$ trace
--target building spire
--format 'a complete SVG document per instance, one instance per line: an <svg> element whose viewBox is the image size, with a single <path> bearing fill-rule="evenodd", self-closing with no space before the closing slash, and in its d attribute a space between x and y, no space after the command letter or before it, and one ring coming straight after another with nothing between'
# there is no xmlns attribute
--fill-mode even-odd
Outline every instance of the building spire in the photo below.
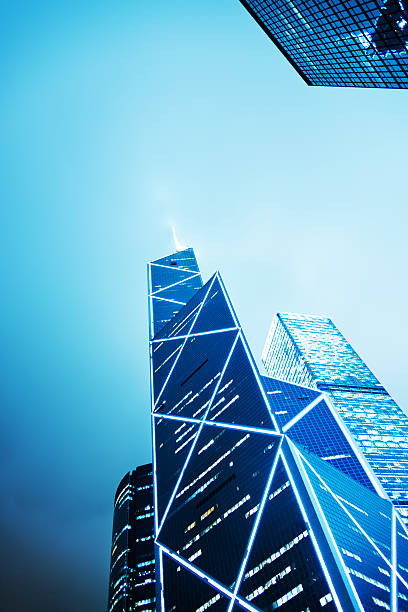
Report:
<svg viewBox="0 0 408 612"><path fill-rule="evenodd" d="M179 241L176 235L176 232L174 224L172 227L172 234L175 247L177 251L182 251L186 249L187 247L182 245Z"/></svg>

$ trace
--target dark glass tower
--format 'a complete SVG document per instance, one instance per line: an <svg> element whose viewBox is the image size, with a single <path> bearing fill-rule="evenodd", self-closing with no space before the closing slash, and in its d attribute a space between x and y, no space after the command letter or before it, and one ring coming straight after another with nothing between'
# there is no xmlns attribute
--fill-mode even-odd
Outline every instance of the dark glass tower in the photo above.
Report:
<svg viewBox="0 0 408 612"><path fill-rule="evenodd" d="M155 611L155 566L154 557L152 464L141 465L127 474L120 483L115 496L109 590L108 612Z"/></svg>
<svg viewBox="0 0 408 612"><path fill-rule="evenodd" d="M398 610L408 612L408 536L399 517L347 433L344 424L320 391L260 376L222 281L218 272L204 285L165 323L161 313L150 305L151 325L156 331L150 343L152 399L153 465L158 611L232 612L282 609L290 611L341 610ZM194 260L192 249L167 257L180 263L185 255ZM160 325L155 326L155 316L161 316Z"/></svg>
<svg viewBox="0 0 408 612"><path fill-rule="evenodd" d="M407 0L240 0L252 16L299 73L308 85L348 86L398 88L408 88L408 7Z"/></svg>
<svg viewBox="0 0 408 612"><path fill-rule="evenodd" d="M325 392L328 400L347 427L383 488L397 507L404 518L408 522L408 416L396 403L330 319L325 317L300 314L278 313L271 326L262 357L268 374L292 382L303 384Z"/></svg>

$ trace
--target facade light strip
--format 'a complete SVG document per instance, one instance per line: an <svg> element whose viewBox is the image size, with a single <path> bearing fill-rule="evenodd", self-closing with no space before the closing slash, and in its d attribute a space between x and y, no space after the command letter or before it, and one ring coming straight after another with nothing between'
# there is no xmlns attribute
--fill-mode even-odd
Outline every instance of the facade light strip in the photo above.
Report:
<svg viewBox="0 0 408 612"><path fill-rule="evenodd" d="M157 343L175 340L178 339L185 339L190 337L194 337L214 334L232 331L238 330L242 329L239 327L231 327L227 328L194 333L194 332L189 333L191 334L170 337L168 338L160 338L151 340L151 344Z"/></svg>
<svg viewBox="0 0 408 612"><path fill-rule="evenodd" d="M161 548L159 546L159 560L160 582L160 600L161 608L162 612L165 612L164 593L164 582L163 561L163 553Z"/></svg>
<svg viewBox="0 0 408 612"><path fill-rule="evenodd" d="M152 442L152 456L153 480L154 512L154 529L156 534L158 526L158 510L157 487L157 476L156 469L157 467L156 456L155 431L154 422L151 418ZM153 387L154 383L153 372L153 364L152 347L150 344L149 351L150 373L150 391L151 413L152 415L154 408L154 402Z"/></svg>
<svg viewBox="0 0 408 612"><path fill-rule="evenodd" d="M153 296L149 296L153 299L173 303L184 306L186 305L186 302L177 301L172 299L164 298L155 295L151 295Z"/></svg>
<svg viewBox="0 0 408 612"><path fill-rule="evenodd" d="M204 425L220 427L221 428L237 430L252 433L264 434L279 437L283 435L273 430L271 430L249 426L213 421L205 420ZM157 419L164 419L196 424L201 424L203 421L200 419L198 419L187 417L168 415L164 413L154 412L152 416Z"/></svg>
<svg viewBox="0 0 408 612"><path fill-rule="evenodd" d="M311 410L324 399L324 395L320 395L320 396L316 398L309 404L303 409L292 419L282 427L282 432L286 432L289 429L295 424Z"/></svg>
<svg viewBox="0 0 408 612"><path fill-rule="evenodd" d="M224 586L202 570L201 570L159 542L156 542L157 546L169 557L176 561L186 569L200 578L209 584L217 591L229 598L233 597L233 593ZM239 597L236 598L239 604L250 612L260 612L259 609L250 604L245 600ZM164 612L164 606L162 611Z"/></svg>
<svg viewBox="0 0 408 612"><path fill-rule="evenodd" d="M154 262L151 262L150 265L160 267L169 269L173 271L178 270L180 270L186 272L192 272L194 271L184 268L182 268L178 266L177 267L173 266L168 266L163 264L159 264Z"/></svg>
<svg viewBox="0 0 408 612"><path fill-rule="evenodd" d="M398 604L397 597L398 599L397 582L397 546L396 529L397 525L396 516L396 509L392 506L392 538L391 542L392 562L391 585L391 612L398 612Z"/></svg>
<svg viewBox="0 0 408 612"><path fill-rule="evenodd" d="M157 294L168 289L176 286L186 281L201 275L199 272L197 273L191 273L191 275L184 278L178 281L167 286L152 292L152 296L156 298ZM181 269L177 268L171 268L175 271L179 271Z"/></svg>
<svg viewBox="0 0 408 612"><path fill-rule="evenodd" d="M279 443L277 451L273 461L272 466L258 510L251 532L246 549L236 581L233 597L227 610L227 612L231 612L235 599L240 588L245 569L250 555L255 537L263 514L267 499L278 462L283 437Z"/></svg>
<svg viewBox="0 0 408 612"><path fill-rule="evenodd" d="M232 597L232 593L228 589L201 570L197 568L189 562L159 542L156 543L164 553L175 560L181 565L182 565L187 569L198 576L203 579L229 598Z"/></svg>
<svg viewBox="0 0 408 612"><path fill-rule="evenodd" d="M152 446L153 480L154 507L154 528L156 535L158 530L158 508L157 485L157 466L156 451L155 428L155 424L153 419L151 420L152 432Z"/></svg>
<svg viewBox="0 0 408 612"><path fill-rule="evenodd" d="M285 458L285 455L282 453L283 462L292 487L304 521L309 531L311 539L325 577L331 593L339 612L343 612L343 609L333 583L327 566L319 546L318 542L311 525L301 498L293 477Z"/></svg>
<svg viewBox="0 0 408 612"><path fill-rule="evenodd" d="M289 444L298 457L298 467L301 472L309 494L313 499L318 511L320 522L326 533L326 536L331 544L332 552L334 548L335 554L334 556L346 587L349 586L355 599L356 609L360 610L360 612L364 612L364 610L354 584L351 580L331 529L307 474L302 464L298 450L293 444ZM310 530L310 535L326 579L339 612L343 611L340 599L334 587L329 570L322 554L316 537L313 531L298 491L294 482L288 466L284 457L285 467L294 490L300 509L307 524Z"/></svg>
<svg viewBox="0 0 408 612"><path fill-rule="evenodd" d="M240 332L238 332L230 350L230 352L227 358L220 376L216 385L208 406L202 420L188 454L185 462L175 486L161 521L157 534L158 535L161 530L166 517L173 501L187 466L194 450L205 421L212 406L212 404L217 393L227 367L236 345Z"/></svg>
<svg viewBox="0 0 408 612"><path fill-rule="evenodd" d="M192 329L198 317L211 289L215 279L215 276L214 276L204 297L189 329L189 331L184 341L181 349L175 360L171 369L164 383L158 396L154 406L156 407L163 392L171 376L178 361Z"/></svg>
<svg viewBox="0 0 408 612"><path fill-rule="evenodd" d="M229 297L222 279L220 274L217 270L216 275L218 279L225 299L229 308L231 314L236 326L240 328L240 324L239 322L233 306Z"/></svg>

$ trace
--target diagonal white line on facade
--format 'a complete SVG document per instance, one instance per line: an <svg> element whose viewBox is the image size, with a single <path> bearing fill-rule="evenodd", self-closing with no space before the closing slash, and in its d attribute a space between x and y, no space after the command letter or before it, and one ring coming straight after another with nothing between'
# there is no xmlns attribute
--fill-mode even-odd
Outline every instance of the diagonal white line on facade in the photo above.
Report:
<svg viewBox="0 0 408 612"><path fill-rule="evenodd" d="M168 339L171 339L173 337L177 337L176 335L180 329L181 328L186 325L186 321L194 315L195 318L196 314L196 310L197 312L200 308L202 304L200 301L191 311L186 314L182 320L178 322L168 335ZM189 330L186 335L190 338L191 329L190 327Z"/></svg>
<svg viewBox="0 0 408 612"><path fill-rule="evenodd" d="M186 569L195 574L201 579L213 586L215 590L229 598L233 595L231 591L208 574L202 570L198 568L170 549L159 542L156 543L162 553L163 552L176 561L181 565L183 565ZM260 609L252 605L247 601L237 597L236 600L246 609L250 612L261 612Z"/></svg>
<svg viewBox="0 0 408 612"><path fill-rule="evenodd" d="M316 398L309 404L303 409L293 418L287 423L282 427L282 432L286 433L288 429L289 429L303 417L319 403L324 399L325 399L323 394Z"/></svg>
<svg viewBox="0 0 408 612"><path fill-rule="evenodd" d="M181 266L168 266L163 264L159 264L152 262L151 261L149 265L163 268L169 269L173 271L176 270L180 270L196 274L196 273L189 269L180 267Z"/></svg>
<svg viewBox="0 0 408 612"><path fill-rule="evenodd" d="M229 327L231 328L226 328L201 332L191 333L187 335L183 335L166 338L160 338L155 340L151 340L152 344L163 342L171 341L175 339L184 339L188 337L195 337L214 334L232 331L242 329L239 327Z"/></svg>
<svg viewBox="0 0 408 612"><path fill-rule="evenodd" d="M231 591L219 582L203 571L198 568L182 557L170 549L159 542L155 542L164 553L204 581L209 584L217 591L229 598L233 596ZM259 612L259 609L246 602L245 608L253 612Z"/></svg>
<svg viewBox="0 0 408 612"><path fill-rule="evenodd" d="M155 369L153 375L157 373L173 356L177 353L177 351L181 350L181 345L179 345L159 366Z"/></svg>
<svg viewBox="0 0 408 612"><path fill-rule="evenodd" d="M298 505L311 538L315 550L322 569L338 611L343 612L341 603L331 578L329 570L326 564L310 522L294 479L283 452L282 458L289 480L294 492ZM364 612L354 586L351 582L332 533L329 527L319 503L317 502L326 532L338 556L337 563L338 567L340 562L342 573L344 574L346 582L350 587L357 599L357 603L361 612Z"/></svg>
<svg viewBox="0 0 408 612"><path fill-rule="evenodd" d="M165 388L181 355L185 345L187 341L190 336L189 335L197 319L206 300L214 282L215 275L204 297L189 329L189 331L184 341L181 349L164 383L155 403L154 405L155 409Z"/></svg>
<svg viewBox="0 0 408 612"><path fill-rule="evenodd" d="M353 522L362 534L369 542L390 568L393 570L392 563L384 554L381 550L370 537L364 529L358 522L355 518L348 510L336 494L325 481L318 473L310 464L307 460L304 455L299 452L296 447L296 451L299 456L308 466L327 489L332 496L337 502L343 510L347 515ZM401 580L408 589L408 584L402 577L396 569L396 574Z"/></svg>
<svg viewBox="0 0 408 612"><path fill-rule="evenodd" d="M231 423L220 422L216 421L211 421L205 420L204 425L208 426L212 426L219 427L225 429L230 429L248 432L251 433L257 433L269 435L277 437L282 437L283 434L281 434L273 430L264 429L251 426L239 425ZM155 412L151 415L156 419L165 419L179 421L188 423L199 424L203 422L202 419L197 419L189 417L178 416L168 415L163 413Z"/></svg>
<svg viewBox="0 0 408 612"><path fill-rule="evenodd" d="M252 605L246 600L237 595L235 599L235 601L239 603L241 607L242 607L251 612L261 612L263 611L259 608L255 607Z"/></svg>
<svg viewBox="0 0 408 612"><path fill-rule="evenodd" d="M236 580L233 597L227 610L227 612L231 612L233 606L242 581L243 576L252 548L255 537L257 533L261 518L262 517L271 485L276 469L280 453L280 452L283 437L279 442L279 446L275 455L267 482L262 496L256 516L250 535L244 555Z"/></svg>
<svg viewBox="0 0 408 612"><path fill-rule="evenodd" d="M158 535L161 530L172 503L177 492L187 466L197 443L205 421L211 408L213 402L227 367L236 345L240 333L238 332L232 346L214 390L207 408L199 427L189 452L170 499L162 518L158 531Z"/></svg>
<svg viewBox="0 0 408 612"><path fill-rule="evenodd" d="M267 410L269 413L274 426L277 432L280 431L277 424L274 414L272 412L269 401L266 395L265 390L260 379L257 368L250 350L245 337L241 329L241 337L243 345L257 382L259 388L263 397Z"/></svg>
<svg viewBox="0 0 408 612"><path fill-rule="evenodd" d="M185 306L187 302L183 302L171 299L159 297L159 296L152 295L151 298L155 300L157 300L164 301L181 305Z"/></svg>
<svg viewBox="0 0 408 612"><path fill-rule="evenodd" d="M238 319L231 301L227 292L220 274L217 270L216 274L220 284L223 294L228 306L236 326L240 326Z"/></svg>
<svg viewBox="0 0 408 612"><path fill-rule="evenodd" d="M181 280L180 280L165 287L163 287L153 292L152 291L152 296L156 297L157 293L159 293L168 289L176 286L186 281L196 277L199 276L201 277L201 275L198 271L198 273L191 273L191 276L187 276ZM180 269L177 268L172 268L176 271Z"/></svg>

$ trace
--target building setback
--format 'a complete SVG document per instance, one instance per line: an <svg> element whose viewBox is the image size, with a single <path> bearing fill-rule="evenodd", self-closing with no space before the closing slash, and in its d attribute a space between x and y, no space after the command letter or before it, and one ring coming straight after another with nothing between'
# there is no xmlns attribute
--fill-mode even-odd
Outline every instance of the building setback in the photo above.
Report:
<svg viewBox="0 0 408 612"><path fill-rule="evenodd" d="M264 31L286 57L308 85L408 88L408 13L406 0L318 0L241 0L241 2Z"/></svg>
<svg viewBox="0 0 408 612"><path fill-rule="evenodd" d="M330 403L338 413L354 438L381 485L400 512L404 519L408 520L408 416L396 403L329 318L299 314L278 313L271 326L262 356L262 360L269 375L300 384L325 392Z"/></svg>
<svg viewBox="0 0 408 612"><path fill-rule="evenodd" d="M408 612L408 535L397 512L384 493L335 410L321 391L260 375L219 273L185 299L174 290L191 282L198 269L191 249L149 263L150 327L151 333L150 352L152 403L154 518L156 562L157 611L234 612L282 609L290 611L339 610L385 610ZM168 268L186 279L159 281L161 294L171 288L175 314L166 320L154 299L157 270ZM327 429L318 428L322 421Z"/></svg>
<svg viewBox="0 0 408 612"><path fill-rule="evenodd" d="M108 612L119 612L148 611L152 612L156 609L155 598L155 576L153 518L153 497L152 464L146 464L138 467L126 475L119 484L115 497L109 587Z"/></svg>

